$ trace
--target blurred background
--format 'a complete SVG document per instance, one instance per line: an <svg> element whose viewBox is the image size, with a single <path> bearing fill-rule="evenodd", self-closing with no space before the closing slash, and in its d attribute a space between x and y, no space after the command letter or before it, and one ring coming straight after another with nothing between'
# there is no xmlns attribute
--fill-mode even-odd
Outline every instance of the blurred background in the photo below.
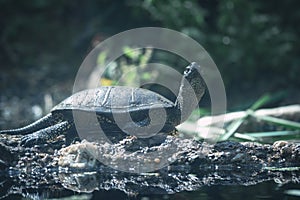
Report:
<svg viewBox="0 0 300 200"><path fill-rule="evenodd" d="M277 0L270 1L222 0L129 0L125 1L117 0L82 1L40 0L23 1L15 0L0 0L0 95L0 128L18 127L40 117L50 110L52 106L71 95L73 84L77 71L88 52L100 42L113 35L129 29L147 26L153 26L169 28L187 34L201 44L208 52L220 70L226 87L229 111L246 108L263 94L284 92L285 98L273 106L285 105L299 102L300 47L299 42L300 28L299 24L300 16L298 1L294 0L281 1ZM174 60L172 65L181 72L185 66Z"/></svg>

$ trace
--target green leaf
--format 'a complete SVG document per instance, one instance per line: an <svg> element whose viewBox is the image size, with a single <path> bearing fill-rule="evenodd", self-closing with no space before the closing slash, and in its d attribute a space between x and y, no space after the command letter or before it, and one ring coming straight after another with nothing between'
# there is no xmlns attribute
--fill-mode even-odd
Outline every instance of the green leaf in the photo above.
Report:
<svg viewBox="0 0 300 200"><path fill-rule="evenodd" d="M100 65L104 65L106 60L107 54L107 53L108 52L104 51L100 53L99 52L97 59L97 64Z"/></svg>
<svg viewBox="0 0 300 200"><path fill-rule="evenodd" d="M139 49L135 49L128 47L124 47L123 50L124 54L128 57L133 60L135 60L139 57L141 53Z"/></svg>

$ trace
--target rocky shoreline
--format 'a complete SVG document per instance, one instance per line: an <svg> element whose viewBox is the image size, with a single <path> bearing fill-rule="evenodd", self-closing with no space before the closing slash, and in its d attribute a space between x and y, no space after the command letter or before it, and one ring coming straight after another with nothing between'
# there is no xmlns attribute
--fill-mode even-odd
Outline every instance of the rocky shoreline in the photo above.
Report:
<svg viewBox="0 0 300 200"><path fill-rule="evenodd" d="M159 145L137 148L136 144L141 146L141 141L135 138L128 138L117 144L100 144L83 141L66 146L64 137L60 137L55 141L31 147L22 147L18 145L21 136L3 135L0 140L1 160L1 173L13 180L14 186L21 186L26 188L35 187L52 187L82 192L91 192L99 189L117 189L129 194L153 192L158 193L175 193L181 191L193 191L205 185L228 184L250 185L269 180L288 182L299 182L300 150L300 144L279 141L271 145L265 145L249 142L240 143L229 141L212 144L196 141L192 139L184 139L173 136L167 136L164 142ZM156 157L142 156L154 151L163 152L167 151L172 152L165 167L163 154L158 153ZM145 171L144 167L155 169L149 172ZM121 166L124 171L116 169ZM99 162L105 158L105 163Z"/></svg>

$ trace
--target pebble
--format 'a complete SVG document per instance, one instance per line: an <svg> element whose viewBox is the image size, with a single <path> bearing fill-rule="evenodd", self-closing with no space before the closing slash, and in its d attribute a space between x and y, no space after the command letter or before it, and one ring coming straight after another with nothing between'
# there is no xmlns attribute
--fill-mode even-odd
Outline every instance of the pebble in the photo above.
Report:
<svg viewBox="0 0 300 200"><path fill-rule="evenodd" d="M286 145L287 145L288 142L286 141L280 140L273 143L273 145L274 148L280 148Z"/></svg>
<svg viewBox="0 0 300 200"><path fill-rule="evenodd" d="M285 146L283 147L282 147L280 151L282 155L283 154L284 155L291 154L293 150L291 146Z"/></svg>
<svg viewBox="0 0 300 200"><path fill-rule="evenodd" d="M158 158L155 158L154 161L157 165L158 164L162 161Z"/></svg>

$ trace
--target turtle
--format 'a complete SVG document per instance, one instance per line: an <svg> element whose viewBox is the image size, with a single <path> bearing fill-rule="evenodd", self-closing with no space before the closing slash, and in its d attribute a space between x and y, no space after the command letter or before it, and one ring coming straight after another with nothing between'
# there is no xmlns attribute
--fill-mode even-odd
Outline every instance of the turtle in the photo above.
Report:
<svg viewBox="0 0 300 200"><path fill-rule="evenodd" d="M185 68L176 99L172 101L161 95L153 91L147 89L123 86L101 86L97 88L80 91L72 95L54 107L47 115L27 126L20 128L0 131L0 134L16 134L23 135L20 144L23 146L31 146L42 143L63 134L69 134L81 128L87 132L92 123L90 119L96 119L97 126L107 135L117 132L127 135L133 135L141 137L150 137L158 133L169 133L175 130L175 127L187 119L193 110L198 104L202 97L205 91L205 83L201 73L204 70L195 62L193 62ZM80 118L76 124L76 116Z"/></svg>

